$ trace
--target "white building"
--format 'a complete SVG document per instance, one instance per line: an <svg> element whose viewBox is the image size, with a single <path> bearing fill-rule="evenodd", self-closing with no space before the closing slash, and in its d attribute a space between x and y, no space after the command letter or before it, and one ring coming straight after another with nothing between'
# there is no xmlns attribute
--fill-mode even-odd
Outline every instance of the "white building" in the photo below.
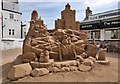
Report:
<svg viewBox="0 0 120 84"><path fill-rule="evenodd" d="M0 4L0 47L1 45L0 50L2 49L1 38L2 40L2 18L1 13L2 9ZM0 53L1 56L1 51ZM1 1L0 3L1 5Z"/></svg>
<svg viewBox="0 0 120 84"><path fill-rule="evenodd" d="M118 45L117 46L119 45L120 37L120 17L119 19L120 15L120 9L117 9L104 12L95 14L92 14L92 12L89 7L86 9L86 17L81 23L81 27L80 25L81 30L87 30L88 32L88 36L89 40L92 40L94 38L95 40L100 42L107 41L114 47L114 45Z"/></svg>
<svg viewBox="0 0 120 84"><path fill-rule="evenodd" d="M1 0L1 12L0 10L1 14L1 29L0 27L1 33L1 37L2 49L10 49L22 47L23 39L24 39L23 36L24 38L23 34L22 23L21 16L22 14L19 10L19 4L18 0Z"/></svg>
<svg viewBox="0 0 120 84"><path fill-rule="evenodd" d="M21 32L20 32L22 28L21 27L21 17L22 13L19 12L19 7L18 0L3 0L2 5L2 22L3 20L2 25L2 38L21 38Z"/></svg>

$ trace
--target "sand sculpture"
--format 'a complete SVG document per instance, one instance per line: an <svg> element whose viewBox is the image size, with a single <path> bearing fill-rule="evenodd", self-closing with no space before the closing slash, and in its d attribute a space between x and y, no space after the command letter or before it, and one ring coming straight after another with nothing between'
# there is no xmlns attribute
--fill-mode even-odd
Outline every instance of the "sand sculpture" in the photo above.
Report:
<svg viewBox="0 0 120 84"><path fill-rule="evenodd" d="M68 29L57 29L51 34L48 32L46 27L41 19L41 17L40 19L36 10L35 9L32 13L31 18L29 31L26 36L24 42L23 47L23 51L22 55L19 55L14 62L15 65L12 68L9 72L8 74L8 78L11 80L16 80L20 78L24 77L28 75L37 76L41 76L47 74L51 72L73 71L79 70L80 71L87 71L91 70L93 63L98 62L95 60L99 60L100 63L101 61L106 64L106 60L105 53L107 51L102 50L98 52L96 50L96 44L94 40L92 43L90 43L88 42L87 37L87 33L84 31L80 31Z"/></svg>

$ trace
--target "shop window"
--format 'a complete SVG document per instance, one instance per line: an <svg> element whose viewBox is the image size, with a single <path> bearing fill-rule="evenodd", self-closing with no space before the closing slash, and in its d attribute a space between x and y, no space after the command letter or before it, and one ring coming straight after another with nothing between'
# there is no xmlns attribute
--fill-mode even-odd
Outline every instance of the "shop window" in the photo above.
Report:
<svg viewBox="0 0 120 84"><path fill-rule="evenodd" d="M92 17L90 17L90 20L92 20Z"/></svg>
<svg viewBox="0 0 120 84"><path fill-rule="evenodd" d="M113 39L118 39L119 37L118 38L119 34L119 30L117 29L109 29L111 30L106 30L105 32L105 36L106 40Z"/></svg>
<svg viewBox="0 0 120 84"><path fill-rule="evenodd" d="M118 39L118 31L116 30L112 30L111 35L112 33L111 39Z"/></svg>
<svg viewBox="0 0 120 84"><path fill-rule="evenodd" d="M118 37L120 40L120 30L118 30Z"/></svg>
<svg viewBox="0 0 120 84"><path fill-rule="evenodd" d="M93 39L100 39L100 31L98 30L94 31L91 31L89 35L89 38L91 39L95 38Z"/></svg>
<svg viewBox="0 0 120 84"><path fill-rule="evenodd" d="M93 18L93 19L97 19L97 16L96 16L94 17Z"/></svg>

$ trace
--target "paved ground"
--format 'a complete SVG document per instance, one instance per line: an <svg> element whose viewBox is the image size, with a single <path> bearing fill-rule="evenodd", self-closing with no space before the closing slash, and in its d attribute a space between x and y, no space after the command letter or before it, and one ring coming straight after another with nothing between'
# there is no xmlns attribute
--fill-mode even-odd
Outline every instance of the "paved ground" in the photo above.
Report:
<svg viewBox="0 0 120 84"><path fill-rule="evenodd" d="M35 78L28 76L30 77L26 77L17 81L14 82L117 82L118 80L118 53L107 53L107 59L110 60L110 65L105 65L95 64L95 65L91 71L89 72L84 72L76 71L72 72L60 73L55 73L57 74L51 73L45 76L41 77L33 77ZM20 55L22 51L21 49L13 49L15 50L11 50L3 51L2 54L2 59L3 63L1 67L2 67L2 76L3 82L9 81L6 77L8 72L12 66L11 61L13 61L17 55L18 57L19 53Z"/></svg>
<svg viewBox="0 0 120 84"><path fill-rule="evenodd" d="M20 48L15 48L17 49L4 50L2 52L2 56L1 60L2 58L2 63L1 62L0 64L3 64L2 65L12 61L13 60L19 55L22 53L22 49Z"/></svg>

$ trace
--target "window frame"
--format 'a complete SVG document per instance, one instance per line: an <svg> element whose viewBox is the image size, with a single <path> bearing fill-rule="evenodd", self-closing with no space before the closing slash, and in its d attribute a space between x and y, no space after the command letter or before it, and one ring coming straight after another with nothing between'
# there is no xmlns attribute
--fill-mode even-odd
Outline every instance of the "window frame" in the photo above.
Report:
<svg viewBox="0 0 120 84"><path fill-rule="evenodd" d="M12 35L11 29L9 29L9 35Z"/></svg>

